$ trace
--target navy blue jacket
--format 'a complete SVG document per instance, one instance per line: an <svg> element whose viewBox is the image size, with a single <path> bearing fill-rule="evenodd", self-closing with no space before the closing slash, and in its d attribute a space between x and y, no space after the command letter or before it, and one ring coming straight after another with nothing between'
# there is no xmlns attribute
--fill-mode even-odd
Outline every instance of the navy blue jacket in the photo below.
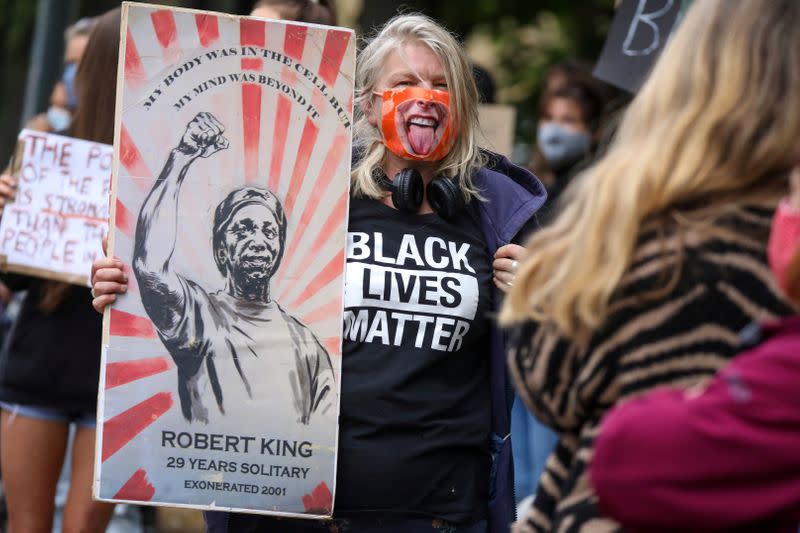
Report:
<svg viewBox="0 0 800 533"><path fill-rule="evenodd" d="M480 204L481 221L488 249L491 256L502 246L523 237L536 227L535 213L546 201L546 192L540 181L530 172L513 164L503 156L491 154L489 164L478 172L473 180L486 200ZM497 327L490 329L490 347L491 351L490 376L492 407L492 450L494 457L490 490L489 515L489 533L507 532L515 517L515 509L513 463L510 434L510 415L514 397L513 388L507 372L505 350L505 336ZM502 300L495 290L493 306L498 311Z"/></svg>
<svg viewBox="0 0 800 533"><path fill-rule="evenodd" d="M497 154L487 153L489 160L486 166L476 173L473 181L486 201L479 203L480 220L489 254L492 258L499 247L512 242L517 242L536 227L535 213L546 201L546 192L540 181L530 172L513 164L506 158ZM496 327L490 329L490 380L492 407L491 441L493 460L490 483L489 522L489 533L506 533L515 518L513 463L510 434L511 411L514 395L506 367L505 340L504 334ZM228 529L228 513L218 512L205 512L207 530L211 533L234 533ZM492 304L493 311L498 311L502 300L498 291L493 291ZM251 514L253 524L265 517ZM244 527L242 517L237 517L237 528Z"/></svg>

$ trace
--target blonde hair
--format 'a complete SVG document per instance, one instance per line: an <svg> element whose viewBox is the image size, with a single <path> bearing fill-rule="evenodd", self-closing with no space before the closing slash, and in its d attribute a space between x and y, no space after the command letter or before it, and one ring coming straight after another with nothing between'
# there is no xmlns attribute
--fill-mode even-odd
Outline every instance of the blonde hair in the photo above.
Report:
<svg viewBox="0 0 800 533"><path fill-rule="evenodd" d="M639 231L647 219L688 221L680 212L691 204L711 206L716 213L754 199L775 200L786 186L784 173L800 160L800 3L796 0L699 0L694 3L624 117L616 138L605 157L582 175L568 195L569 202L553 225L536 234L526 246L533 252L521 266L500 317L504 325L529 319L554 324L562 334L574 339L597 328L607 317L610 302L632 260ZM713 229L715 220L705 220Z"/></svg>
<svg viewBox="0 0 800 533"><path fill-rule="evenodd" d="M403 54L403 47L409 43L421 43L429 47L442 62L450 96L451 119L456 126L457 137L453 146L445 158L439 163L438 174L448 176L460 176L459 185L467 200L473 197L480 197L473 184L472 175L486 162L478 147L476 136L478 129L478 93L466 55L456 38L430 18L419 14L395 16L371 39L359 55L356 76L356 119L354 127L354 143L362 155L352 172L352 192L356 196L378 199L385 198L389 194L376 183L373 171L384 166L386 154L379 129L369 123L368 114L371 110L375 90L387 57L393 50Z"/></svg>

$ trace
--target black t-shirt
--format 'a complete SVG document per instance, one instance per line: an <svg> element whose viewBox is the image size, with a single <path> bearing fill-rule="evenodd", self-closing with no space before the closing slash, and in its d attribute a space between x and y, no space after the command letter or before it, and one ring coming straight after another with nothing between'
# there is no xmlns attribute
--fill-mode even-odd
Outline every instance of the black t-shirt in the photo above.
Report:
<svg viewBox="0 0 800 533"><path fill-rule="evenodd" d="M488 498L490 410L488 371L488 312L490 308L491 260L477 218L469 208L461 212L457 219L448 223L435 214L418 215L401 212L374 200L351 199L346 276L340 435L336 511L340 515L371 511L432 516L454 522L466 522L485 518Z"/></svg>
<svg viewBox="0 0 800 533"><path fill-rule="evenodd" d="M0 401L25 405L57 408L76 413L95 412L100 368L102 317L91 306L92 297L88 288L71 286L60 303L52 312L42 312L38 307L49 283L43 279L5 273L0 277L13 290L29 290L0 358Z"/></svg>

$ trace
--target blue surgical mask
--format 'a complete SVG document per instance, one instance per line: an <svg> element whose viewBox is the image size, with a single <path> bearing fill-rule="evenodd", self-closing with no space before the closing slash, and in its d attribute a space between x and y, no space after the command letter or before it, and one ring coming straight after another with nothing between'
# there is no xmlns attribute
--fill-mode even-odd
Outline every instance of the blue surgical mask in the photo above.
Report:
<svg viewBox="0 0 800 533"><path fill-rule="evenodd" d="M589 133L572 131L554 122L549 122L540 125L537 131L537 141L540 150L553 170L560 170L576 162L589 153L591 146L591 137Z"/></svg>
<svg viewBox="0 0 800 533"><path fill-rule="evenodd" d="M46 116L48 121L54 132L64 132L69 128L71 121L71 113L67 110L60 107L52 106L48 108Z"/></svg>
<svg viewBox="0 0 800 533"><path fill-rule="evenodd" d="M67 63L65 66L62 79L67 95L67 105L69 109L73 110L77 108L78 100L75 85L75 79L77 71L77 63Z"/></svg>

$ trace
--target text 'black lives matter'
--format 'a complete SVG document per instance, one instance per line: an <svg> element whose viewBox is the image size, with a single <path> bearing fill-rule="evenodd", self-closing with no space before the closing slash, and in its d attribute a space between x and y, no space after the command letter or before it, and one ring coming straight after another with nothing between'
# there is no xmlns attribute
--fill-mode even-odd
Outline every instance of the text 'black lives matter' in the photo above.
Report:
<svg viewBox="0 0 800 533"><path fill-rule="evenodd" d="M384 249L384 235L381 231L369 232L349 232L348 244L347 289L345 299L344 336L351 341L381 344L387 346L405 346L451 352L459 350L478 310L478 279L469 257L471 252L469 243L457 242L440 237L402 234L398 248L390 252Z"/></svg>

